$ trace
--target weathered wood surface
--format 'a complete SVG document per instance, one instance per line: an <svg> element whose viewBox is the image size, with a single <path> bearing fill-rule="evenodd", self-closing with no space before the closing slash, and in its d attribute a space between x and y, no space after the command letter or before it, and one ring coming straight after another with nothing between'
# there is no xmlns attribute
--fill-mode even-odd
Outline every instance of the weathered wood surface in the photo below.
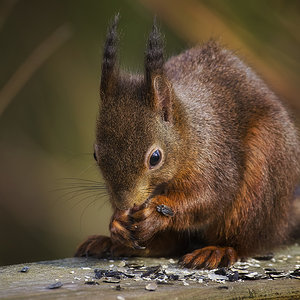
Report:
<svg viewBox="0 0 300 300"><path fill-rule="evenodd" d="M158 283L155 291L149 291L144 288L150 282L157 283L157 279L141 278L140 274L145 271L145 267L161 265L166 274L179 274L181 279L187 274L192 274L192 270L179 268L175 261L166 259L151 259L137 258L126 260L126 264L121 259L112 261L80 258L73 258L0 267L0 299L120 299L239 299L300 299L300 280L290 276L291 272L300 268L300 245L294 245L276 253L272 260L264 261L249 260L247 265L237 266L249 273L256 272L270 279L227 281L228 279L223 280L222 276L214 278L214 272L210 271L198 272L184 280L168 280L165 284ZM108 278L109 283L105 282L106 278L95 279L94 268L109 270L117 270L125 272L137 272L135 278L121 278L119 284L116 278ZM266 275L265 268L274 268L278 271L282 271L285 278L271 279ZM130 269L127 265L132 263L143 264L144 268ZM60 282L64 285L57 289L48 289L47 287L56 282ZM25 274L19 271L26 265L30 269ZM94 285L85 284L86 281L96 281Z"/></svg>

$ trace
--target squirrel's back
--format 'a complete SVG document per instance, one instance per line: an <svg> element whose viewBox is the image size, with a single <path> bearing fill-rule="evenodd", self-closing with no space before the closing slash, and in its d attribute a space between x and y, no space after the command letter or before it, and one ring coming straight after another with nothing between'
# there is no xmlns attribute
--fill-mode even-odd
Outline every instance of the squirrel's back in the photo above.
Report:
<svg viewBox="0 0 300 300"><path fill-rule="evenodd" d="M300 156L297 132L285 108L277 97L257 75L234 54L230 51L222 48L216 42L210 42L204 45L196 47L168 60L164 67L166 75L172 84L175 94L185 113L189 130L186 138L193 147L191 157L198 172L199 181L206 180L206 191L202 191L200 196L208 209L212 203L210 214L214 214L209 221L211 227L207 238L226 244L230 240L233 245L245 254L252 252L250 243L257 239L257 249L273 246L286 238L289 227L290 204L293 197L294 188L299 178L299 162ZM256 236L261 236L262 245ZM237 235L239 240L233 241Z"/></svg>

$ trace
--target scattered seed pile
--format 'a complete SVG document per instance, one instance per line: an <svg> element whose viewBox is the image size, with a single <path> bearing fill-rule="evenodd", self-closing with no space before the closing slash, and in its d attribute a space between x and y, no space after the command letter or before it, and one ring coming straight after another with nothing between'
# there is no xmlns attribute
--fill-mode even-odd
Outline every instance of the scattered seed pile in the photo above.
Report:
<svg viewBox="0 0 300 300"><path fill-rule="evenodd" d="M111 284L111 287L117 290L121 290L129 286L134 282L145 282L145 289L149 291L155 291L159 285L166 285L181 284L185 286L200 283L205 284L213 281L221 283L250 280L271 280L287 278L300 279L300 256L295 257L297 260L293 270L287 270L282 268L278 269L273 267L273 265L290 260L291 256L280 256L276 259L271 255L262 256L250 259L245 262L238 262L229 268L221 268L213 270L195 270L179 268L177 263L174 259L164 260L165 264L147 266L142 260L133 263L129 260L108 260L109 265L109 269L84 267L80 268L87 271L87 275L84 276L84 284L89 285L98 285L102 283ZM50 289L60 288L63 284L61 282L57 282L46 287ZM73 280L82 280L75 276Z"/></svg>
<svg viewBox="0 0 300 300"><path fill-rule="evenodd" d="M159 289L164 285L165 287L174 285L179 286L183 286L208 285L213 282L221 284L216 288L223 289L228 289L227 282L232 282L254 280L262 280L293 279L300 280L300 253L295 252L291 255L278 255L274 256L271 254L263 256L252 258L244 262L238 262L229 268L221 268L213 270L196 270L181 268L175 259L154 259L140 258L116 260L76 259L77 265L71 260L69 265L67 264L63 267L58 266L58 268L64 268L67 272L63 279L57 278L44 287L47 289L70 288L73 286L99 286L99 288L106 288L121 291L134 288L142 289L153 292ZM32 268L25 266L17 270L22 273L30 273Z"/></svg>
<svg viewBox="0 0 300 300"><path fill-rule="evenodd" d="M271 267L261 268L260 261L256 259L251 259L246 262L239 262L230 268L221 268L214 270L200 270L180 269L172 258L169 265L162 265L148 266L148 267L141 263L132 263L124 261L121 261L116 269L111 270L99 269L94 269L94 277L92 281L86 281L86 284L90 284L96 280L102 279L103 282L110 283L121 283L125 278L130 278L136 281L154 281L158 284L172 284L176 281L181 281L185 286L192 282L196 282L200 283L212 281L216 281L224 284L226 281L251 280L273 279L282 278L289 278L300 279L300 267L298 264L296 269L291 271L279 270ZM253 271L253 269L257 269L257 271Z"/></svg>

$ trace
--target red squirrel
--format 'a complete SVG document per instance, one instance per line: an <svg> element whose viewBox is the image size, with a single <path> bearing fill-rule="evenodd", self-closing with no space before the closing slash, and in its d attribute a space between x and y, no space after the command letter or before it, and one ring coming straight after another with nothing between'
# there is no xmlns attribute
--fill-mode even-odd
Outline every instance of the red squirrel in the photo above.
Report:
<svg viewBox="0 0 300 300"><path fill-rule="evenodd" d="M117 15L108 30L103 57L100 90L101 102L98 120L94 155L105 180L114 212L110 224L110 237L98 235L91 236L78 247L75 256L92 256L101 258L108 254L116 257L121 256L178 256L182 265L186 267L211 269L231 265L239 259L271 249L287 240L291 226L293 193L299 179L300 169L299 163L300 153L297 132L286 110L278 98L257 74L232 52L223 48L213 41L190 49L165 61L164 56L164 41L155 21L149 37L145 58L145 73L141 75L130 74L120 71L117 59L118 38L117 29L118 17Z"/></svg>

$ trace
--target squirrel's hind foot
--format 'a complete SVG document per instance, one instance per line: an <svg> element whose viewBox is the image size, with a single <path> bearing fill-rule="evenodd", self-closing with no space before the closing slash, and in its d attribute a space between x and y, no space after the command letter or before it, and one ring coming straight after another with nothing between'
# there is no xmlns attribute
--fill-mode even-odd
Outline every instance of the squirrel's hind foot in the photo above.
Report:
<svg viewBox="0 0 300 300"><path fill-rule="evenodd" d="M224 247L210 246L200 249L198 249L192 252L187 254L181 258L180 263L183 267L191 268L196 269L214 269L220 267L226 267L231 265L236 262L238 257L236 252L233 248L229 247Z"/></svg>
<svg viewBox="0 0 300 300"><path fill-rule="evenodd" d="M77 257L94 257L101 258L107 256L107 254L110 250L112 243L110 237L98 235L92 235L94 236L89 236L84 242L79 245L74 256Z"/></svg>

